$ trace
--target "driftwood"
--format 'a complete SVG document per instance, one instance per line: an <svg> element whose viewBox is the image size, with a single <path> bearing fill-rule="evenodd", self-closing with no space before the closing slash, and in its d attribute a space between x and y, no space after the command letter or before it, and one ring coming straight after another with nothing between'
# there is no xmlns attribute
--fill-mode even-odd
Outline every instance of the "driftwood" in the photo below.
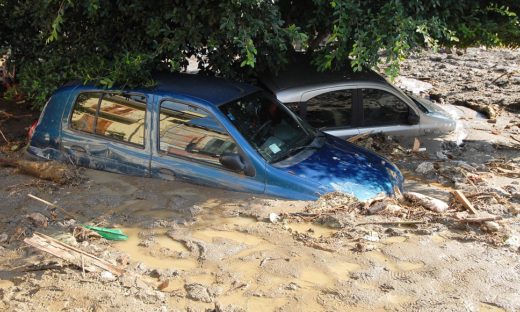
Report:
<svg viewBox="0 0 520 312"><path fill-rule="evenodd" d="M416 220L405 220L403 221L382 221L370 222L360 223L356 224L356 226L365 225L372 225L370 224L379 225L406 225L423 224L427 223L426 221Z"/></svg>
<svg viewBox="0 0 520 312"><path fill-rule="evenodd" d="M473 214L478 214L477 210L474 207L469 201L463 193L458 190L456 190L452 192L452 194L456 200L460 203L469 211Z"/></svg>
<svg viewBox="0 0 520 312"><path fill-rule="evenodd" d="M441 213L446 211L449 207L447 203L438 199L418 193L414 192L407 192L403 194L405 198L406 199L410 201L414 202L420 205L429 210Z"/></svg>
<svg viewBox="0 0 520 312"><path fill-rule="evenodd" d="M19 160L15 160L3 158L0 158L0 166L8 166L17 168L21 172L41 179L48 180L61 184L64 184L68 182L77 175L65 165L59 162L53 161L41 162L37 161Z"/></svg>
<svg viewBox="0 0 520 312"><path fill-rule="evenodd" d="M346 140L351 143L354 143L360 140L369 136L372 132L370 131L368 132L363 133L347 138Z"/></svg>
<svg viewBox="0 0 520 312"><path fill-rule="evenodd" d="M125 271L117 267L106 261L95 256L50 237L37 232L36 231L32 237L23 239L25 243L38 249L44 251L71 263L89 272L96 272L100 269L108 271L117 276L122 275Z"/></svg>

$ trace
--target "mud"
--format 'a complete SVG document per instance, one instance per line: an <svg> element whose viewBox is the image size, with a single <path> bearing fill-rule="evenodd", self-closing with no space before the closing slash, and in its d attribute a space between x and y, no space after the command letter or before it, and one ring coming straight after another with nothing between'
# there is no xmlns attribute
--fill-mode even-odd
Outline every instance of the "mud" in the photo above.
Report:
<svg viewBox="0 0 520 312"><path fill-rule="evenodd" d="M513 240L520 231L518 191L518 178L514 173L520 160L517 145L511 137L518 135L518 115L505 108L516 99L507 97L493 124L473 111L460 121L468 135L461 145L457 145L457 136L419 138L427 152L408 153L412 143L401 138L373 137L360 143L389 157L401 167L407 179L406 189L451 201L450 190L461 189L468 195L482 216L498 216L499 231L490 233L483 230L480 225L459 222L457 217L468 217L468 211L453 202L446 213L436 213L405 203L398 203L399 210L368 214L365 205L335 194L314 203L279 200L167 181L126 176L91 170L83 171L85 179L75 184L62 185L21 174L12 168L0 168L0 209L3 215L0 224L0 309L7 311L406 311L520 311L520 253ZM93 272L83 274L81 269L25 245L21 240L35 231L45 233L125 269L127 273L117 278ZM471 71L470 64L480 64L463 59L492 56L501 62L515 62L505 57L515 52L471 51L452 59L443 54L426 53L410 59L403 73L414 78L424 78L425 73L432 73L429 81L438 90L446 90L445 101L450 101L449 76L433 70L439 58L460 62L459 70ZM80 242L71 235L71 229L80 224L92 224L122 229L130 238L126 241L89 240ZM28 193L59 204L72 218L29 198ZM27 218L33 213L40 213L48 219L46 227L39 227ZM431 171L418 173L415 168L423 162L432 162ZM419 220L419 224L384 224L380 222ZM501 87L516 87L512 73L510 83ZM437 156L438 151L450 156L443 160ZM459 87L463 80L453 79L452 84ZM491 133L492 129L499 129L499 135ZM22 155L8 153L12 159ZM269 220L272 212L277 218Z"/></svg>

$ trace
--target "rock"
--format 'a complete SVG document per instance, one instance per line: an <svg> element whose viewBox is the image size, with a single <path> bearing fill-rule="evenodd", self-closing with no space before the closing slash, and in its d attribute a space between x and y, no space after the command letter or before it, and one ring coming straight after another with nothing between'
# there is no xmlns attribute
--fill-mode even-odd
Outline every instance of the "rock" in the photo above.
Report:
<svg viewBox="0 0 520 312"><path fill-rule="evenodd" d="M511 235L505 242L506 245L512 247L516 249L520 248L520 235Z"/></svg>
<svg viewBox="0 0 520 312"><path fill-rule="evenodd" d="M285 288L285 289L290 290L296 290L302 287L299 286L299 285L293 282L289 283Z"/></svg>
<svg viewBox="0 0 520 312"><path fill-rule="evenodd" d="M4 243L4 242L8 241L9 237L8 236L6 233L2 233L1 235L0 233L0 243Z"/></svg>
<svg viewBox="0 0 520 312"><path fill-rule="evenodd" d="M402 210L402 207L396 204L389 204L388 206L387 204L386 211L387 211L391 213L391 214L395 214Z"/></svg>
<svg viewBox="0 0 520 312"><path fill-rule="evenodd" d="M429 162L424 162L420 164L419 164L415 171L418 173L423 174L427 174L435 170L433 163Z"/></svg>
<svg viewBox="0 0 520 312"><path fill-rule="evenodd" d="M280 216L277 214L273 212L269 214L269 219L271 223L278 223L276 222L280 221Z"/></svg>
<svg viewBox="0 0 520 312"><path fill-rule="evenodd" d="M107 271L103 271L100 276L101 280L106 281L104 282L108 282L115 281L117 279L111 272Z"/></svg>
<svg viewBox="0 0 520 312"><path fill-rule="evenodd" d="M372 242L376 242L380 240L379 236L377 232L370 232L370 233L364 236L363 239Z"/></svg>
<svg viewBox="0 0 520 312"><path fill-rule="evenodd" d="M224 305L220 303L217 303L216 302L214 311L217 312L243 312L247 311L242 308L231 304L224 306Z"/></svg>
<svg viewBox="0 0 520 312"><path fill-rule="evenodd" d="M202 285L197 283L192 283L194 284L186 284L184 287L187 293L188 298L194 300L203 302L210 303L213 301L207 289L207 288Z"/></svg>
<svg viewBox="0 0 520 312"><path fill-rule="evenodd" d="M482 230L483 230L490 233L499 231L501 228L501 227L497 222L491 221L486 221L482 226Z"/></svg>
<svg viewBox="0 0 520 312"><path fill-rule="evenodd" d="M127 274L123 274L123 275L119 277L119 281L122 286L127 288L131 288L136 286L136 277L135 275Z"/></svg>
<svg viewBox="0 0 520 312"><path fill-rule="evenodd" d="M418 204L429 210L441 213L446 211L450 207L447 203L443 201L429 196L414 192L407 192L403 194L405 199Z"/></svg>
<svg viewBox="0 0 520 312"><path fill-rule="evenodd" d="M43 214L36 212L28 215L27 217L31 222L34 226L38 227L42 227L46 228L48 225L48 219Z"/></svg>

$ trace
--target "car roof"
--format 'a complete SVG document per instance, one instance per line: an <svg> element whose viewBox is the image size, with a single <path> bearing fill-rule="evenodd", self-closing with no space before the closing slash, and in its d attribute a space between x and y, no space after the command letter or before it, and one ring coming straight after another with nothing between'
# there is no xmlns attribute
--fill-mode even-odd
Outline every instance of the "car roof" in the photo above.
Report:
<svg viewBox="0 0 520 312"><path fill-rule="evenodd" d="M154 79L159 83L153 90L162 93L173 93L182 95L197 99L200 99L217 106L221 104L226 103L247 95L260 90L260 89L254 86L247 84L214 77L203 76L195 74L155 74Z"/></svg>
<svg viewBox="0 0 520 312"><path fill-rule="evenodd" d="M137 88L123 89L127 91L138 91L148 93L157 93L163 95L180 96L190 98L198 102L202 101L208 104L217 106L237 99L260 90L259 88L251 85L215 77L202 76L197 74L173 73L155 73L152 77L158 84L152 89ZM69 87L84 86L95 87L91 84L85 85L78 81L71 81L63 86L62 89ZM112 90L119 90L116 86Z"/></svg>
<svg viewBox="0 0 520 312"><path fill-rule="evenodd" d="M263 73L259 75L259 81L268 89L275 94L285 90L318 87L350 82L370 82L388 84L386 80L382 76L371 70L367 70L359 72L355 72L349 67L339 70L320 72L316 68L311 62L309 57L301 55L297 55L292 57L288 65L276 75L271 73Z"/></svg>

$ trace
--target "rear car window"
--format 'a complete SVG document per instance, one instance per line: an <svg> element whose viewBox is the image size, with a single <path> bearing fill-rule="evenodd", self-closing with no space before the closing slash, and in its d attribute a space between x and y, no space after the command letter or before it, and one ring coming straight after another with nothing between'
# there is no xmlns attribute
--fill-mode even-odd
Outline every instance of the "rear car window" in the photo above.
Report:
<svg viewBox="0 0 520 312"><path fill-rule="evenodd" d="M184 157L201 161L220 166L219 158L224 152L237 153L237 145L220 123L214 117L204 110L190 105L168 101L161 102L159 125L159 144L160 150L170 155Z"/></svg>
<svg viewBox="0 0 520 312"><path fill-rule="evenodd" d="M123 142L137 145L144 146L146 105L146 97L143 95L111 93L83 93L78 96L74 108L71 118L71 128L84 132L99 135Z"/></svg>
<svg viewBox="0 0 520 312"><path fill-rule="evenodd" d="M367 126L388 125L397 124L405 124L408 122L409 108L407 104L393 94L382 90L374 89L362 89L362 90L364 125Z"/></svg>
<svg viewBox="0 0 520 312"><path fill-rule="evenodd" d="M326 128L347 127L351 127L353 96L353 90L339 90L322 94L310 99L306 103L306 112L305 117L309 124L316 128Z"/></svg>

